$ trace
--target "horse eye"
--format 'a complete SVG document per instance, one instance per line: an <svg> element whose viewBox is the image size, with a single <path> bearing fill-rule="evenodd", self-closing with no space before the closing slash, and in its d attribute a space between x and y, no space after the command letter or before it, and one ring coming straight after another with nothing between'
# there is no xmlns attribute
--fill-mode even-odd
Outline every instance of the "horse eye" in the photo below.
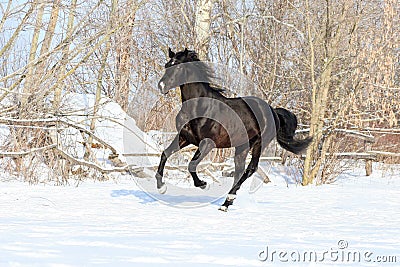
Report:
<svg viewBox="0 0 400 267"><path fill-rule="evenodd" d="M165 64L165 68L168 68L174 65L174 63L172 60L170 61Z"/></svg>

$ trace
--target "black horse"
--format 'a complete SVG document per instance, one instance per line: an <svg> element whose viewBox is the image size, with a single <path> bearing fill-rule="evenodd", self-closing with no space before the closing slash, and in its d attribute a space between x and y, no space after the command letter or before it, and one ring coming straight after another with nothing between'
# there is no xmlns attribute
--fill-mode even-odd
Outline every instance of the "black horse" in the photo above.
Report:
<svg viewBox="0 0 400 267"><path fill-rule="evenodd" d="M260 98L252 97L227 98L221 93L221 89L211 86L213 71L205 62L199 60L197 53L188 49L175 53L169 48L169 60L165 66L165 73L157 85L164 95L171 89L179 86L181 90L182 107L176 118L177 135L169 146L162 154L156 177L157 181L157 187L160 193L165 193L167 189L162 179L165 164L169 156L179 150L191 144L198 147L188 167L190 173L193 178L194 185L203 189L207 189L207 183L199 179L196 172L196 168L201 160L214 148L224 148L235 147L235 154L234 158L235 168L233 185L220 209L226 211L236 198L236 194L243 182L257 170L260 156L268 144L276 137L278 142L283 148L296 154L300 153L311 143L311 138L300 140L294 139L297 122L296 116L288 110L281 108L274 109ZM252 157L249 164L245 170L245 159L250 150Z"/></svg>

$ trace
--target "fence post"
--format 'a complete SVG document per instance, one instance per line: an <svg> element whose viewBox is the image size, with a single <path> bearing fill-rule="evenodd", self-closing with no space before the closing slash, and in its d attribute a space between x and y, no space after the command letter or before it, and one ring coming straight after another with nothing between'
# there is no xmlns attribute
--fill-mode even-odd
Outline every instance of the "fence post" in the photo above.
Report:
<svg viewBox="0 0 400 267"><path fill-rule="evenodd" d="M367 158L365 162L365 166L366 176L370 176L372 173L372 160L371 158ZM365 151L368 152L372 150L372 143L366 140L364 142Z"/></svg>

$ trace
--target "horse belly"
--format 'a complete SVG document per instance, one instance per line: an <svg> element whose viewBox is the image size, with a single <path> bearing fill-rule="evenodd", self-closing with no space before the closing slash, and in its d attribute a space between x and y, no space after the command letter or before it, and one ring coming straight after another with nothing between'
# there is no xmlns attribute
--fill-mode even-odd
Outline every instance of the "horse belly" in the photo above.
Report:
<svg viewBox="0 0 400 267"><path fill-rule="evenodd" d="M209 133L209 138L211 138L214 142L217 148L228 148L232 146L230 136L228 132L221 124L217 123L216 122L212 129Z"/></svg>
<svg viewBox="0 0 400 267"><path fill-rule="evenodd" d="M231 121L228 123L221 124L221 123L215 121L211 121L211 126L203 128L201 132L202 138L209 138L213 140L217 148L225 148L236 147L242 145L246 143L253 137L257 135L257 131L253 131L255 130L250 128L248 132L246 128L241 122Z"/></svg>

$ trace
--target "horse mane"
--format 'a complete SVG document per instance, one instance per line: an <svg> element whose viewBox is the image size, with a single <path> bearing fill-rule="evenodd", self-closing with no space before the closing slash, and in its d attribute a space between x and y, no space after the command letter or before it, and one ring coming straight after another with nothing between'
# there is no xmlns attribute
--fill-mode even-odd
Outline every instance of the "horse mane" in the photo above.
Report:
<svg viewBox="0 0 400 267"><path fill-rule="evenodd" d="M193 50L188 50L187 62L196 62L196 67L201 74L202 78L203 78L207 81L209 81L208 84L208 88L215 92L219 93L223 93L226 92L226 89L220 87L211 81L216 80L216 76L214 74L215 72L206 62L202 61L198 58L198 53Z"/></svg>
<svg viewBox="0 0 400 267"><path fill-rule="evenodd" d="M210 86L212 85L208 86L214 91L220 93L226 93L227 89L215 86L216 85Z"/></svg>

